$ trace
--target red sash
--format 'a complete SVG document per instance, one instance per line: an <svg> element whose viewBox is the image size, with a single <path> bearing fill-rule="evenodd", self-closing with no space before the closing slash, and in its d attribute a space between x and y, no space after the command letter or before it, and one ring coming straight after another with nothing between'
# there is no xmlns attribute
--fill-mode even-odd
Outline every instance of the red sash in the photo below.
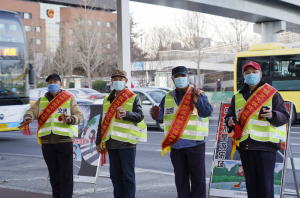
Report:
<svg viewBox="0 0 300 198"><path fill-rule="evenodd" d="M51 116L54 113L74 95L70 94L68 91L64 91L59 94L48 104L46 108L43 109L38 118L38 132L37 130L38 143L41 144L41 138L38 137L38 133L40 130Z"/></svg>
<svg viewBox="0 0 300 198"><path fill-rule="evenodd" d="M193 102L191 96L192 87L189 87L180 104L176 112L175 117L167 134L163 140L161 145L162 149L162 156L163 156L171 150L171 145L177 142L181 137L186 127L194 108ZM198 92L201 93L201 91Z"/></svg>
<svg viewBox="0 0 300 198"><path fill-rule="evenodd" d="M236 146L239 146L239 140L242 136L242 134L247 124L252 117L267 103L272 99L277 90L268 84L266 83L255 91L247 101L245 105L242 109L239 115L238 120L238 125L235 126L235 132L232 138L232 147L231 160L233 157L233 155L236 149Z"/></svg>
<svg viewBox="0 0 300 198"><path fill-rule="evenodd" d="M112 121L115 116L118 107L122 106L128 101L135 95L133 92L126 88L118 95L117 96L112 103L107 111L105 116L101 125L101 139L100 146L102 149L103 140L105 137L108 131L110 125Z"/></svg>

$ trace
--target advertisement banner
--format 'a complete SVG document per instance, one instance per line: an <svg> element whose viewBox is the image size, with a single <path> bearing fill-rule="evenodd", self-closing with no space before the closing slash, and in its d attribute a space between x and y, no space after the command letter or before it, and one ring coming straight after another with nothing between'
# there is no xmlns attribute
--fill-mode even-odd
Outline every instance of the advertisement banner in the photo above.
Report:
<svg viewBox="0 0 300 198"><path fill-rule="evenodd" d="M99 121L102 113L103 105L79 105L80 111L82 112L83 118L82 122L78 126L78 138L73 138L73 169L74 181L77 182L96 183L97 170L99 165L100 154L96 150L96 139L98 128Z"/></svg>
<svg viewBox="0 0 300 198"><path fill-rule="evenodd" d="M228 128L225 124L224 119L227 113L230 103L221 103L221 109L215 143L215 148L209 187L209 197L226 197L247 198L246 180L242 164L240 159L240 155L238 150L236 150L233 156L233 160L231 160L232 144L232 137L233 133L228 133ZM281 149L277 151L276 156L276 162L274 172L274 197L279 198L283 189L283 182L285 166L286 151L287 147L285 142L281 142ZM285 103L289 111L290 113L290 103ZM286 128L287 132L289 131L289 127Z"/></svg>

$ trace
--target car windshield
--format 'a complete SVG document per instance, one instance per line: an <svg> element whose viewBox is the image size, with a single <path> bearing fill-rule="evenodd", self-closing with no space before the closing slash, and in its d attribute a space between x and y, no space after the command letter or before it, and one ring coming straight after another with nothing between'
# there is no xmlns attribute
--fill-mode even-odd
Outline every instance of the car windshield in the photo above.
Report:
<svg viewBox="0 0 300 198"><path fill-rule="evenodd" d="M92 89L82 89L80 90L88 94L98 94L101 93L97 91Z"/></svg>
<svg viewBox="0 0 300 198"><path fill-rule="evenodd" d="M166 92L162 91L148 91L146 92L156 103L160 103L162 99L166 94Z"/></svg>

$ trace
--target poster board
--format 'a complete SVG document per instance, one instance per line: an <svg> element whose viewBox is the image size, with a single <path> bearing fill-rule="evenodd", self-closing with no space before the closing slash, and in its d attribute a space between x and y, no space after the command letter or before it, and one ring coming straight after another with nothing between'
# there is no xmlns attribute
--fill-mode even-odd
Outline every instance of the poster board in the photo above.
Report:
<svg viewBox="0 0 300 198"><path fill-rule="evenodd" d="M227 113L230 103L222 103L220 108L220 112L217 132L215 142L215 147L212 167L208 193L209 197L226 197L247 198L247 191L245 183L245 180L242 169L242 164L240 158L239 152L235 151L233 158L231 161L232 141L232 133L228 133L228 128L225 124L224 119ZM281 142L281 149L277 151L276 156L276 162L274 172L274 198L280 198L283 193L284 187L284 179L286 160L286 154L287 146L286 142ZM291 112L291 103L286 103L289 112ZM289 133L290 126L286 126L287 133ZM287 134L287 141L289 136Z"/></svg>
<svg viewBox="0 0 300 198"><path fill-rule="evenodd" d="M82 122L78 126L78 138L73 138L73 172L74 182L97 183L99 165L100 161L100 154L96 150L96 140L98 128L99 121L103 110L103 105L79 105L80 111L82 112L83 118Z"/></svg>

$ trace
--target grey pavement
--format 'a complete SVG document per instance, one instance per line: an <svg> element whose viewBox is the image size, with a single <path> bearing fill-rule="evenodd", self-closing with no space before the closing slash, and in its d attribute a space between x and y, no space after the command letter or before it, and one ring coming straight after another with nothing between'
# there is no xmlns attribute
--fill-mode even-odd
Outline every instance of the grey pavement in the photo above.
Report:
<svg viewBox="0 0 300 198"><path fill-rule="evenodd" d="M49 198L51 194L51 187L47 185L47 168L42 155L41 149L37 142L35 135L29 136L22 136L19 130L12 132L6 132L0 133L0 198L7 192L12 193L16 198L18 193L22 198L31 197L38 197L42 195ZM173 198L177 197L174 181L174 177L173 168L168 154L162 157L160 150L160 144L164 136L162 132L155 128L148 128L148 142L137 145L136 168L136 198L151 198L155 197L162 198ZM112 184L109 178L109 163L100 168L100 175L104 177L99 178L96 191L94 194L94 184L78 183L74 183L74 197L87 198L97 197L106 198L113 198L113 189ZM210 130L206 145L206 165L207 191L208 187L214 150L215 136L217 129L218 119L217 115L213 115L210 119ZM300 174L300 152L299 148L300 132L300 126L299 124L292 127L291 132L291 145L295 160L298 178ZM295 192L294 182L289 163L286 175L286 192ZM33 131L36 130L36 122L31 125ZM300 181L297 182L299 187Z"/></svg>

